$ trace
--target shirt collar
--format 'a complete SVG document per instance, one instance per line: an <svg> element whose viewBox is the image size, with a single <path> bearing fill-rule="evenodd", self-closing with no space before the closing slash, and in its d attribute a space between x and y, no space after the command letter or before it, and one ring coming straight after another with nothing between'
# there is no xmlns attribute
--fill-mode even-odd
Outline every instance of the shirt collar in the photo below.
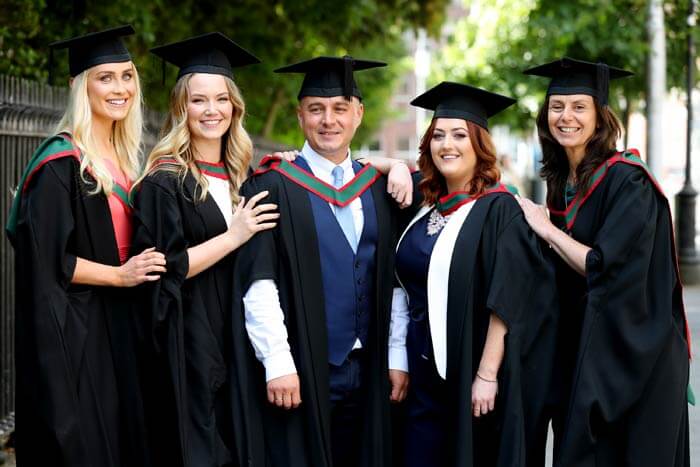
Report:
<svg viewBox="0 0 700 467"><path fill-rule="evenodd" d="M307 161L315 175L320 178L330 178L332 171L336 166L335 164L313 150L307 141L305 141L302 151L302 155ZM350 149L348 149L348 156L338 165L343 168L344 174L348 174L349 169L354 176L354 171L352 171L352 162Z"/></svg>

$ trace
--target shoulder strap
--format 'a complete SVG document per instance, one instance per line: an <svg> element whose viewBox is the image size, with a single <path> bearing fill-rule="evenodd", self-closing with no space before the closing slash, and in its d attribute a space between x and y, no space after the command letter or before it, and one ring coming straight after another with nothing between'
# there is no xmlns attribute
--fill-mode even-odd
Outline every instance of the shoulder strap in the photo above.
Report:
<svg viewBox="0 0 700 467"><path fill-rule="evenodd" d="M252 176L259 175L271 171L276 171L292 182L313 193L328 202L340 207L346 206L366 191L381 175L374 167L368 164L363 167L356 173L354 178L340 189L324 182L302 167L282 159L267 156L262 160L258 169Z"/></svg>

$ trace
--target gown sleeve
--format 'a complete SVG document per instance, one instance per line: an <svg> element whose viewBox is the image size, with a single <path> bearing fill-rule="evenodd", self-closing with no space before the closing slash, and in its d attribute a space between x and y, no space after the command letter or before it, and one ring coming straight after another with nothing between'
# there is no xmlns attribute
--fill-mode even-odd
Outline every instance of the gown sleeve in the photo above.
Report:
<svg viewBox="0 0 700 467"><path fill-rule="evenodd" d="M278 265L277 232L279 227L273 229L265 230L257 233L240 248L237 258L236 275L236 284L241 287L241 296L245 295L252 283L258 280L274 280L278 285ZM261 202L278 204L278 200L276 187L272 186L263 179L273 174L248 178L241 188L241 195L248 199L266 189L270 194Z"/></svg>
<svg viewBox="0 0 700 467"><path fill-rule="evenodd" d="M166 257L166 273L162 274L160 280L145 284L141 287L149 314L153 343L157 350L166 344L158 339L158 332L171 319L177 319L177 315L182 313L182 289L189 267L187 250L188 246L184 233L181 212L175 192L163 183L158 182L163 179L158 174L159 181L146 177L134 198L134 231L132 243L132 254L135 255L150 247L154 247Z"/></svg>
<svg viewBox="0 0 700 467"><path fill-rule="evenodd" d="M16 252L19 290L16 316L18 376L18 385L24 392L17 397L39 406L24 407L40 418L54 441L58 443L65 462L70 465L85 465L88 460L78 417L79 411L75 378L80 362L81 348L87 337L87 330L77 314L80 310L74 309L68 289L78 259L69 250L74 224L71 200L73 196L70 178L76 168L70 169L76 163L65 157L44 165L34 177L24 194L17 225Z"/></svg>
<svg viewBox="0 0 700 467"><path fill-rule="evenodd" d="M492 251L490 281L486 303L487 309L502 319L510 331L522 321L523 314L527 311L534 290L533 281L537 279L533 271L544 261L537 237L527 224L515 200L508 195L501 195L499 200L494 203L493 209L489 216L489 224L484 235L485 251Z"/></svg>
<svg viewBox="0 0 700 467"><path fill-rule="evenodd" d="M182 215L177 195L177 178L167 179L166 174L158 173L145 179L134 196L134 233L132 241L132 254L138 254L147 248L154 247L166 257L166 272L156 281L144 283L138 287L137 315L141 324L142 354L142 387L147 424L155 457L168 453L168 462L186 462L187 431L186 426L188 418L183 306L183 287L189 266L187 250L188 246L183 229Z"/></svg>

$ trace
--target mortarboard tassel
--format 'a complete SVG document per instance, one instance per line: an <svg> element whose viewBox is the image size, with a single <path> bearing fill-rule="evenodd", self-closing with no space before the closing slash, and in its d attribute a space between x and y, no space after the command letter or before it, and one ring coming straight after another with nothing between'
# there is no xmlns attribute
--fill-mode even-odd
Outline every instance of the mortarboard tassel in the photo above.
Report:
<svg viewBox="0 0 700 467"><path fill-rule="evenodd" d="M161 63L162 81L161 85L165 85L166 77L166 61L163 59L161 59Z"/></svg>
<svg viewBox="0 0 700 467"><path fill-rule="evenodd" d="M343 94L346 99L351 99L353 95L352 89L353 87L353 57L346 55L343 57L344 63L344 71Z"/></svg>
<svg viewBox="0 0 700 467"><path fill-rule="evenodd" d="M597 65L597 92L600 105L604 106L608 104L609 82L610 73L609 72L609 67L604 63L599 62Z"/></svg>

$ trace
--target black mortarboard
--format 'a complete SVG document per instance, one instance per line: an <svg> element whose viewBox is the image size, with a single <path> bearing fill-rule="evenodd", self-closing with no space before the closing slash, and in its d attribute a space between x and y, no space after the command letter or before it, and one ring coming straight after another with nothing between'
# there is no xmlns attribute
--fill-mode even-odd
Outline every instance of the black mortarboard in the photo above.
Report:
<svg viewBox="0 0 700 467"><path fill-rule="evenodd" d="M356 59L347 55L343 57L330 57L322 56L276 69L275 73L305 73L305 77L298 95L299 100L306 96L329 97L342 96L349 98L353 96L362 99L360 91L354 79L353 72L374 68L387 66L384 62Z"/></svg>
<svg viewBox="0 0 700 467"><path fill-rule="evenodd" d="M545 64L534 67L524 71L525 74L552 78L547 91L547 95L558 94L562 95L581 94L590 95L597 98L601 105L608 105L608 95L609 81L629 76L634 73L625 70L609 66L602 62L594 63L564 57L564 58Z"/></svg>
<svg viewBox="0 0 700 467"><path fill-rule="evenodd" d="M488 130L488 118L500 112L515 103L514 99L478 88L464 84L444 81L412 100L411 105L434 111L433 118L461 118L472 122Z"/></svg>
<svg viewBox="0 0 700 467"><path fill-rule="evenodd" d="M51 49L57 49L68 48L69 60L69 69L71 77L75 77L82 72L94 66L106 63L117 63L129 61L131 57L121 38L136 33L131 25L124 25L113 28L51 43Z"/></svg>
<svg viewBox="0 0 700 467"><path fill-rule="evenodd" d="M178 79L185 74L198 73L217 74L233 78L233 68L259 63L259 59L224 35L218 32L213 32L165 45L156 47L149 51L166 61L179 67Z"/></svg>

